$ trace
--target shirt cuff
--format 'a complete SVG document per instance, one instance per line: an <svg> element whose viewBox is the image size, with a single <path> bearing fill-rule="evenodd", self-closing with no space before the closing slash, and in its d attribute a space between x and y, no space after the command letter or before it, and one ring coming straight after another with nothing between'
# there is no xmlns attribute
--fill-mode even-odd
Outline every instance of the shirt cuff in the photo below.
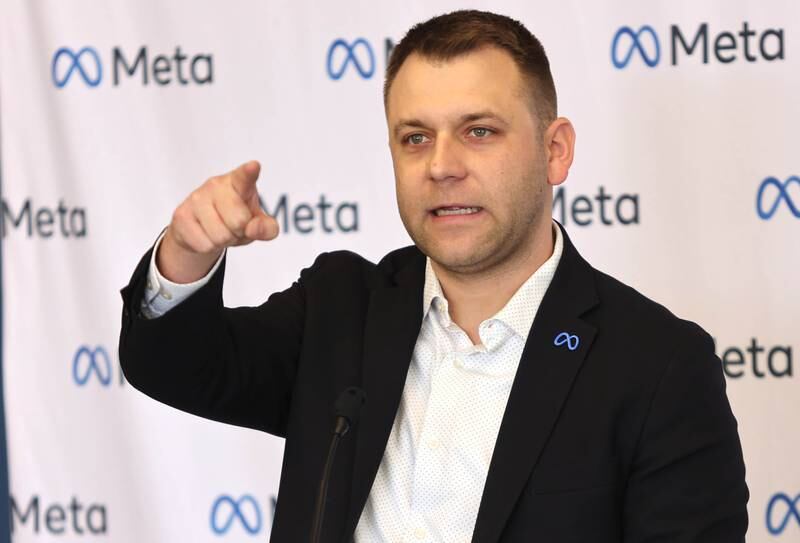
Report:
<svg viewBox="0 0 800 543"><path fill-rule="evenodd" d="M191 283L181 284L170 281L161 275L156 265L156 255L164 236L163 232L159 237L154 246L151 257L144 294L141 307L141 314L148 319L152 319L160 317L178 305L206 284L218 269L225 255L225 250L209 272L203 277Z"/></svg>

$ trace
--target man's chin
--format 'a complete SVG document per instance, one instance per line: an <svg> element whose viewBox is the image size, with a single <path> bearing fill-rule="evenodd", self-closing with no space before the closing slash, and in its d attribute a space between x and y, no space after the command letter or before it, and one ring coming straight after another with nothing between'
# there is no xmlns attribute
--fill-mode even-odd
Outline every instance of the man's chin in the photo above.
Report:
<svg viewBox="0 0 800 543"><path fill-rule="evenodd" d="M426 254L440 267L450 272L462 274L478 272L482 270L486 261L485 255L473 249L463 249L459 250L447 249L441 249L432 251Z"/></svg>

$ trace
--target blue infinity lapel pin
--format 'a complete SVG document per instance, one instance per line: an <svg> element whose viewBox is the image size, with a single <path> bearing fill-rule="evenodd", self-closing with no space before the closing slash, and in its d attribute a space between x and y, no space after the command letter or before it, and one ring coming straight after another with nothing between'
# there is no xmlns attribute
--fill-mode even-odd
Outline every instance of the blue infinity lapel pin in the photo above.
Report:
<svg viewBox="0 0 800 543"><path fill-rule="evenodd" d="M566 344L568 349L571 351L575 351L578 347L580 343L579 337L576 335L572 335L566 332L561 332L555 337L554 344L556 346L561 346Z"/></svg>

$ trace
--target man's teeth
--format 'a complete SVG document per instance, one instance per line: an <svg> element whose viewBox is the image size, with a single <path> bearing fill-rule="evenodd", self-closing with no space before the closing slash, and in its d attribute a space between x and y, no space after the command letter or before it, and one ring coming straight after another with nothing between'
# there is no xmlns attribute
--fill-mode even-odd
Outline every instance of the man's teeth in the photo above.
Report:
<svg viewBox="0 0 800 543"><path fill-rule="evenodd" d="M462 215L476 213L481 209L478 207L460 207L458 208L440 208L435 210L434 212L436 216Z"/></svg>

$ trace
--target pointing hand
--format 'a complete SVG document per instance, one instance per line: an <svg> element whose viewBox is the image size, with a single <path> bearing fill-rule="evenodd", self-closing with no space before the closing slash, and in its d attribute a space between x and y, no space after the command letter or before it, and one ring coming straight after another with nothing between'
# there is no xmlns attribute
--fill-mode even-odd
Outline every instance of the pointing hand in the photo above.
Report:
<svg viewBox="0 0 800 543"><path fill-rule="evenodd" d="M260 208L256 183L261 167L257 161L250 161L224 175L212 177L187 197L175 210L157 254L157 267L163 276L176 283L190 283L206 275L226 247L245 245L257 240L272 240L279 234L278 222Z"/></svg>

